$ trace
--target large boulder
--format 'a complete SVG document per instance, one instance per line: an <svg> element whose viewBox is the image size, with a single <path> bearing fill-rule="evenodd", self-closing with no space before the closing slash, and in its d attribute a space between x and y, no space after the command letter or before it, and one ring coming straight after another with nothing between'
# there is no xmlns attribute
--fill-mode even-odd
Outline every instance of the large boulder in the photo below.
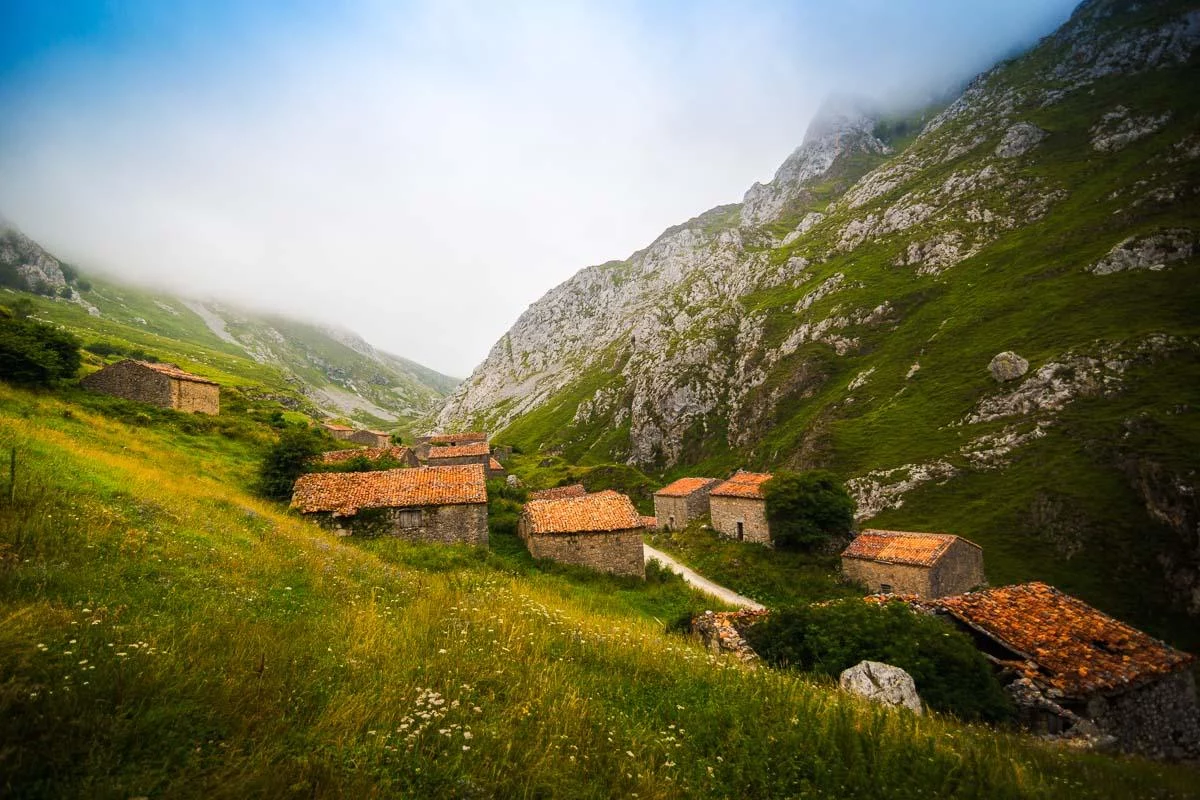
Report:
<svg viewBox="0 0 1200 800"><path fill-rule="evenodd" d="M919 715L923 714L923 704L911 676L904 670L898 667L879 662L863 661L858 664L842 672L839 678L839 684L842 689L866 698L874 702L895 707L904 707Z"/></svg>
<svg viewBox="0 0 1200 800"><path fill-rule="evenodd" d="M1029 370L1029 362L1011 350L996 354L989 364L988 368L993 378L999 382L1005 382L1022 377Z"/></svg>
<svg viewBox="0 0 1200 800"><path fill-rule="evenodd" d="M1048 135L1045 131L1032 124L1022 122L1011 126L1007 129L995 151L995 155L1002 158L1013 158L1023 155L1032 149Z"/></svg>

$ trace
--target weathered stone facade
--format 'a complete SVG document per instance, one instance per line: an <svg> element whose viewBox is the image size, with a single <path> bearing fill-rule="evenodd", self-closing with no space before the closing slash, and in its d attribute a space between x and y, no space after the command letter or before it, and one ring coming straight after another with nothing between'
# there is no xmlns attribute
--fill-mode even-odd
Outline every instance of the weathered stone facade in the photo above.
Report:
<svg viewBox="0 0 1200 800"><path fill-rule="evenodd" d="M334 423L321 423L321 427L332 437L339 440L349 441L355 432L354 428Z"/></svg>
<svg viewBox="0 0 1200 800"><path fill-rule="evenodd" d="M585 567L607 573L645 578L644 554L641 528L618 531L536 534L530 532L524 516L517 529L532 556Z"/></svg>
<svg viewBox="0 0 1200 800"><path fill-rule="evenodd" d="M766 516L766 500L740 497L710 496L709 502L712 527L723 535L735 539L770 545L771 539L769 527Z"/></svg>
<svg viewBox="0 0 1200 800"><path fill-rule="evenodd" d="M443 457L427 457L427 462L429 466L434 467L453 466L473 464L479 464L484 466L486 471L490 459L490 455L485 455L467 456Z"/></svg>
<svg viewBox="0 0 1200 800"><path fill-rule="evenodd" d="M388 535L413 541L488 546L487 506L481 503L407 508L365 509L352 516L336 516L330 512L307 514L321 525L340 534L369 536Z"/></svg>
<svg viewBox="0 0 1200 800"><path fill-rule="evenodd" d="M842 570L846 577L864 585L873 593L882 592L916 596L929 599L966 592L986 584L982 550L970 542L955 537L931 564L898 563L894 561L846 556L842 557Z"/></svg>
<svg viewBox="0 0 1200 800"><path fill-rule="evenodd" d="M191 375L171 365L125 360L106 367L81 379L81 385L89 390L179 411L217 415L219 411L219 385L206 379Z"/></svg>
<svg viewBox="0 0 1200 800"><path fill-rule="evenodd" d="M1121 750L1155 758L1184 759L1200 759L1200 713L1194 676L1190 670L1180 670L1120 694L1092 696L1077 712L1091 721L1103 732L1113 736Z"/></svg>
<svg viewBox="0 0 1200 800"><path fill-rule="evenodd" d="M710 515L710 493L719 481L715 479L696 478L677 481L654 494L654 506L658 529L679 530L686 527L690 522Z"/></svg>
<svg viewBox="0 0 1200 800"><path fill-rule="evenodd" d="M384 432L369 430L354 430L346 439L350 441L365 445L369 447L381 448L386 447L390 444L390 435Z"/></svg>

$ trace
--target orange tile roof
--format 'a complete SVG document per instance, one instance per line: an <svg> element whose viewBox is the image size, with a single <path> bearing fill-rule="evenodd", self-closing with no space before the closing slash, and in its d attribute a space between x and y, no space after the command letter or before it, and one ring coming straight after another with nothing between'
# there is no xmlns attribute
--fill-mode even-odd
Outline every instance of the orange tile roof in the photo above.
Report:
<svg viewBox="0 0 1200 800"><path fill-rule="evenodd" d="M352 431L356 429L351 427L335 423L324 422L320 425L330 431Z"/></svg>
<svg viewBox="0 0 1200 800"><path fill-rule="evenodd" d="M862 531L840 555L846 557L888 563L922 566L934 566L957 539L979 549L978 545L950 534L880 530L871 529Z"/></svg>
<svg viewBox="0 0 1200 800"><path fill-rule="evenodd" d="M710 486L718 482L718 479L698 477L684 477L677 480L655 492L655 496L674 497L685 497L696 491Z"/></svg>
<svg viewBox="0 0 1200 800"><path fill-rule="evenodd" d="M498 460L494 458L490 458L488 464L488 469L494 471L500 471L505 470L503 466Z"/></svg>
<svg viewBox="0 0 1200 800"><path fill-rule="evenodd" d="M196 383L219 386L217 382L187 372L173 364L132 360L135 364L147 368L171 378L179 380L183 380Z"/></svg>
<svg viewBox="0 0 1200 800"><path fill-rule="evenodd" d="M1184 668L1194 658L1045 584L1036 582L973 592L932 601L935 606L995 640L1028 661L1023 670L1032 681L1060 690L1067 697L1082 698L1097 692L1123 688Z"/></svg>
<svg viewBox="0 0 1200 800"><path fill-rule="evenodd" d="M315 473L303 475L296 481L291 506L304 513L331 512L339 516L352 515L365 508L386 508L487 503L487 497L483 465L474 464L445 467L427 467L351 473Z"/></svg>
<svg viewBox="0 0 1200 800"><path fill-rule="evenodd" d="M536 500L559 499L573 497L579 497L587 494L585 487L581 484L574 484L565 486L555 487L548 489L531 491L528 495L528 500L532 501Z"/></svg>
<svg viewBox="0 0 1200 800"><path fill-rule="evenodd" d="M363 457L373 461L378 460L386 455L400 461L405 461L410 451L408 447L400 446L392 446L381 448L357 448L328 451L320 454L319 459L321 463L329 464L340 463L358 457Z"/></svg>
<svg viewBox="0 0 1200 800"><path fill-rule="evenodd" d="M487 434L482 432L464 432L455 434L440 434L429 437L429 442L434 445L455 442L487 442Z"/></svg>
<svg viewBox="0 0 1200 800"><path fill-rule="evenodd" d="M489 455L490 449L486 442L478 442L463 445L434 447L430 449L427 458L431 459L440 458L481 456Z"/></svg>
<svg viewBox="0 0 1200 800"><path fill-rule="evenodd" d="M557 499L534 500L526 503L522 515L528 520L530 532L534 534L564 534L588 532L608 532L638 529L643 527L641 516L627 496L611 490L580 496Z"/></svg>
<svg viewBox="0 0 1200 800"><path fill-rule="evenodd" d="M739 472L712 490L711 496L737 497L741 498L762 499L761 485L772 478L773 474L763 473Z"/></svg>
<svg viewBox="0 0 1200 800"><path fill-rule="evenodd" d="M657 517L653 516L647 516L643 515L641 518L643 527L650 529L657 529L658 525Z"/></svg>

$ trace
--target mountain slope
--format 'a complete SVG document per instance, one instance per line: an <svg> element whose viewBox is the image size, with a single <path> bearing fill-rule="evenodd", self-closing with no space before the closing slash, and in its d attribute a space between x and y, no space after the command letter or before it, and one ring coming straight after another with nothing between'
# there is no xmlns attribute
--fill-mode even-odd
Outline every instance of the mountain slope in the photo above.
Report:
<svg viewBox="0 0 1200 800"><path fill-rule="evenodd" d="M1199 644L1192 617L1200 612L1200 424L1195 417L1200 377L1200 203L1199 13L1190 3L1090 1L1033 50L980 76L911 141L887 141L896 124L843 104L814 122L804 144L767 186L753 186L741 206L722 207L669 231L630 259L585 269L530 308L442 408L440 425L481 424L530 451L557 448L581 463L618 460L670 475L686 471L717 473L737 467L831 467L851 479L863 522L953 530L985 545L991 581L1043 578L1159 632ZM994 357L1008 350L1028 361L1028 372L1000 381L988 371Z"/></svg>

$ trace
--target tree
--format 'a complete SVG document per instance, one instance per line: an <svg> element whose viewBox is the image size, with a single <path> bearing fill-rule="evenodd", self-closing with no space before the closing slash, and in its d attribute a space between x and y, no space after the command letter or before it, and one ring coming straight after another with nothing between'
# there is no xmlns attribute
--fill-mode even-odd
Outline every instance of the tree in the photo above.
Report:
<svg viewBox="0 0 1200 800"><path fill-rule="evenodd" d="M30 318L25 307L14 308L15 313L0 315L0 375L8 382L25 385L47 387L74 376L81 366L80 341L68 332Z"/></svg>
<svg viewBox="0 0 1200 800"><path fill-rule="evenodd" d="M815 470L802 473L778 472L761 487L766 501L766 513L773 540L779 548L808 548L832 538L848 536L851 531L855 502L834 474L822 470Z"/></svg>
<svg viewBox="0 0 1200 800"><path fill-rule="evenodd" d="M289 426L281 432L278 442L267 450L260 464L258 490L261 496L277 500L286 500L291 497L295 480L308 470L309 462L323 450L323 440L320 434L306 425Z"/></svg>

